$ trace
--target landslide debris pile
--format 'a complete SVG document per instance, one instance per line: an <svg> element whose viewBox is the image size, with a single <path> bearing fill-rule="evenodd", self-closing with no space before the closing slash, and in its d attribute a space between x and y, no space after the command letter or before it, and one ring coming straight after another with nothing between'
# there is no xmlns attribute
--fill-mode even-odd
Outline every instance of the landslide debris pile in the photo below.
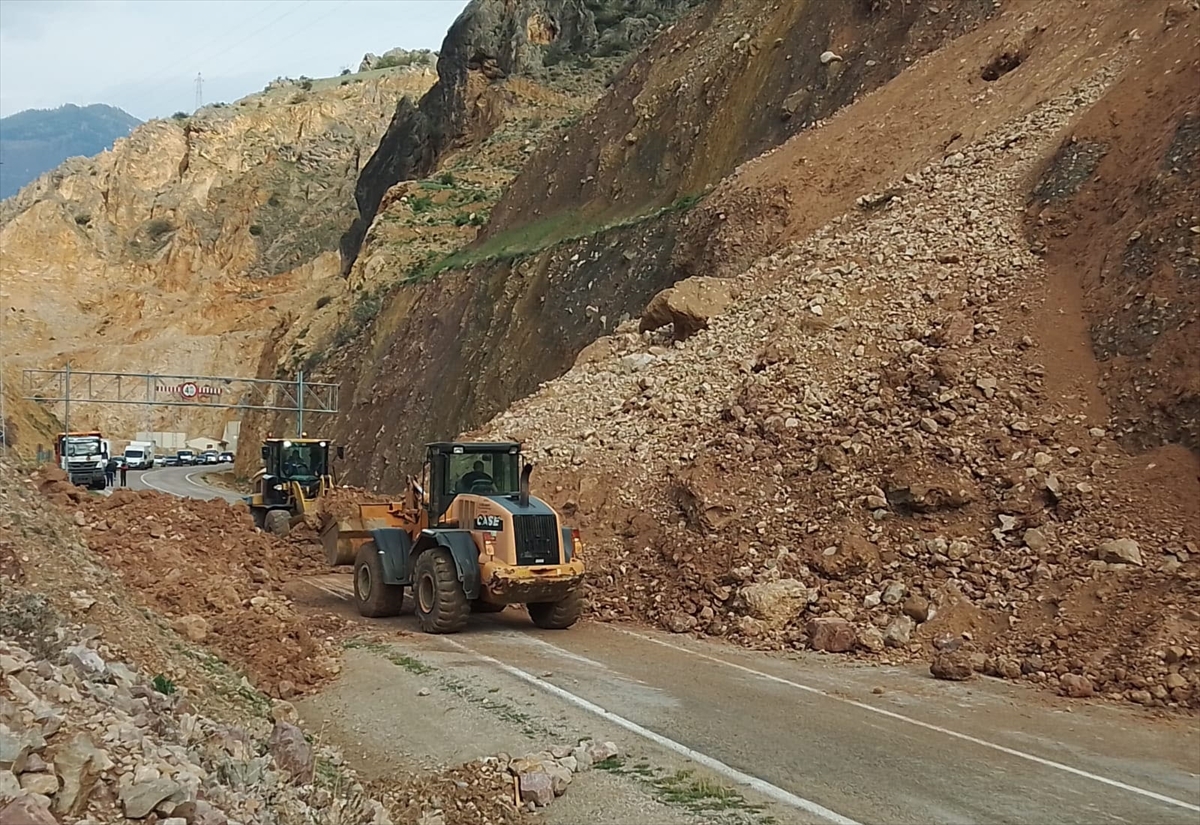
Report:
<svg viewBox="0 0 1200 825"><path fill-rule="evenodd" d="M574 747L556 746L549 750L516 758L502 754L481 759L393 788L379 782L368 787L384 801L396 825L435 825L439 823L459 825L517 825L530 821L527 815L545 808L565 792L575 776L620 755L615 743L584 740ZM430 800L442 805L431 809Z"/></svg>
<svg viewBox="0 0 1200 825"><path fill-rule="evenodd" d="M1077 696L1096 692L1157 706L1200 707L1200 557L1194 457L1172 448L1132 458L1072 400L1050 392L1032 318L1046 272L1022 234L1025 186L1074 114L1095 102L1122 66L1114 62L1080 86L859 202L860 206L793 247L761 260L737 280L739 296L684 342L627 324L583 353L573 370L489 423L480 437L516 437L535 448L558 505L591 535L591 602L600 617L630 616L761 647L808 647L902 661L940 649L948 658L937 671L955 679L977 671L1026 678Z"/></svg>
<svg viewBox="0 0 1200 825"><path fill-rule="evenodd" d="M60 488L53 473L29 475L0 460L0 825L41 825L135 821L165 825L430 825L437 823L526 825L526 811L547 804L564 791L573 774L617 753L614 745L591 743L516 760L500 755L426 775L400 775L364 788L338 751L300 728L291 703L269 700L194 644L166 629L150 611L130 607L125 587L103 566L112 556L96 556L80 539L78 522L36 489L35 482L59 496L81 495L68 485Z"/></svg>
<svg viewBox="0 0 1200 825"><path fill-rule="evenodd" d="M133 820L159 823L297 825L352 822L384 825L390 821L381 803L366 796L333 749L313 746L290 717L290 706L281 702L274 711L277 722L258 731L227 726L195 710L185 690L161 679L150 680L127 664L105 658L79 640L80 627L63 625L57 628L58 654L44 659L8 640L0 640L0 804L0 823L7 825L54 825L60 821L109 822Z"/></svg>
<svg viewBox="0 0 1200 825"><path fill-rule="evenodd" d="M42 492L69 510L85 541L145 604L169 620L173 628L193 642L206 644L243 668L260 690L280 699L318 687L340 671L332 638L345 622L325 614L299 615L281 589L286 581L326 570L312 532L300 528L283 540L255 528L247 509L220 501L185 500L154 492L119 489L108 497L88 496L66 482L59 470L40 470L36 476Z"/></svg>

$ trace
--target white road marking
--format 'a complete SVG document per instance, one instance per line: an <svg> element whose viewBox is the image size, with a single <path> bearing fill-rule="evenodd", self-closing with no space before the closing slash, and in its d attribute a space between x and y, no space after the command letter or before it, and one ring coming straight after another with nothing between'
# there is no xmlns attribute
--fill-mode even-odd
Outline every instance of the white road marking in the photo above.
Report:
<svg viewBox="0 0 1200 825"><path fill-rule="evenodd" d="M148 478L156 471L149 471L142 474L141 481L146 485L153 489L170 495L174 495L173 493L157 485Z"/></svg>
<svg viewBox="0 0 1200 825"><path fill-rule="evenodd" d="M479 652L453 639L443 636L441 640L488 663L521 680L674 752L748 787L763 795L837 825L860 825L856 821L754 776L742 772L716 759L637 724L545 680Z"/></svg>
<svg viewBox="0 0 1200 825"><path fill-rule="evenodd" d="M851 699L841 697L811 686L802 684L665 641L622 628L609 626L613 630L746 673L770 681L853 706L860 709L948 736L1067 773L1186 810L1200 812L1200 806L1162 794L998 744Z"/></svg>
<svg viewBox="0 0 1200 825"><path fill-rule="evenodd" d="M645 684L641 681L615 673L608 665L579 654L564 649L524 632L515 630L495 631L495 635L501 638L546 649L558 656L568 660L586 664L613 676L620 676L624 681Z"/></svg>

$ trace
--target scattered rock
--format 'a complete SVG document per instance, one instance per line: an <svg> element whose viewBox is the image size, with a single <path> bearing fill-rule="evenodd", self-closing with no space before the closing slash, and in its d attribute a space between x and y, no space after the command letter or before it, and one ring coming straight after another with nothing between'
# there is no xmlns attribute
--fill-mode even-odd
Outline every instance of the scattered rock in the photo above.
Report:
<svg viewBox="0 0 1200 825"><path fill-rule="evenodd" d="M676 611L669 616L666 623L667 629L674 633L685 633L694 629L698 622L695 616L680 611Z"/></svg>
<svg viewBox="0 0 1200 825"><path fill-rule="evenodd" d="M207 620L200 616L194 614L181 617L172 622L172 629L192 642L197 643L202 642L208 637L209 627Z"/></svg>
<svg viewBox="0 0 1200 825"><path fill-rule="evenodd" d="M1061 692L1071 698L1086 698L1091 697L1094 693L1094 687L1090 680L1083 676L1071 673L1067 673L1060 677L1059 683Z"/></svg>
<svg viewBox="0 0 1200 825"><path fill-rule="evenodd" d="M811 647L816 650L837 653L846 652L854 648L856 637L853 626L847 621L843 619L830 617L814 618L807 624L807 631Z"/></svg>
<svg viewBox="0 0 1200 825"><path fill-rule="evenodd" d="M902 607L903 614L920 624L929 620L931 608L929 600L919 594L912 594L905 601Z"/></svg>
<svg viewBox="0 0 1200 825"><path fill-rule="evenodd" d="M1097 557L1102 561L1110 563L1125 563L1143 567L1143 560L1138 543L1133 540L1124 538L1108 541L1098 547Z"/></svg>
<svg viewBox="0 0 1200 825"><path fill-rule="evenodd" d="M1041 531L1035 528L1031 528L1026 530L1023 536L1023 542L1028 548L1036 553L1044 552L1048 546L1048 542Z"/></svg>
<svg viewBox="0 0 1200 825"><path fill-rule="evenodd" d="M857 642L859 647L870 652L877 653L882 651L885 646L885 641L883 633L876 627L872 625L865 625L857 629Z"/></svg>
<svg viewBox="0 0 1200 825"><path fill-rule="evenodd" d="M740 594L747 606L751 615L762 622L766 630L776 630L785 626L799 616L810 602L815 600L816 594L796 579L781 579L781 580L750 585L742 588Z"/></svg>
<svg viewBox="0 0 1200 825"><path fill-rule="evenodd" d="M935 678L954 681L964 681L970 679L975 671L970 660L970 655L961 649L950 651L941 651L935 654L930 666L930 672Z"/></svg>
<svg viewBox="0 0 1200 825"><path fill-rule="evenodd" d="M551 804L555 798L553 781L550 775L539 767L539 769L526 771L517 774L519 792L521 801L534 804L539 807L545 807Z"/></svg>
<svg viewBox="0 0 1200 825"><path fill-rule="evenodd" d="M0 825L59 825L43 800L36 796L28 795L16 799L0 807Z"/></svg>
<svg viewBox="0 0 1200 825"><path fill-rule="evenodd" d="M312 782L314 766L314 754L302 731L296 726L286 722L277 722L269 738L268 746L273 757L280 770L294 782L300 784Z"/></svg>
<svg viewBox="0 0 1200 825"><path fill-rule="evenodd" d="M37 794L49 797L54 795L59 789L59 780L54 774L46 773L25 773L20 776L20 788L28 793Z"/></svg>
<svg viewBox="0 0 1200 825"><path fill-rule="evenodd" d="M911 634L916 622L906 614L895 618L889 623L883 635L885 644L890 647L904 647L908 645L911 639Z"/></svg>
<svg viewBox="0 0 1200 825"><path fill-rule="evenodd" d="M676 340L683 340L708 327L710 319L724 312L734 298L733 283L726 279L697 276L683 280L655 295L644 311L639 328L642 332L655 330L668 325L672 326Z"/></svg>
<svg viewBox="0 0 1200 825"><path fill-rule="evenodd" d="M181 788L180 784L169 778L164 777L148 782L131 784L121 789L119 799L123 810L126 816L132 819L141 819L146 817L162 802L177 793Z"/></svg>
<svg viewBox="0 0 1200 825"><path fill-rule="evenodd" d="M590 757L592 766L619 755L619 750L615 743L611 742L603 742L601 743L593 743L588 749L588 754ZM576 755L578 759L578 753Z"/></svg>

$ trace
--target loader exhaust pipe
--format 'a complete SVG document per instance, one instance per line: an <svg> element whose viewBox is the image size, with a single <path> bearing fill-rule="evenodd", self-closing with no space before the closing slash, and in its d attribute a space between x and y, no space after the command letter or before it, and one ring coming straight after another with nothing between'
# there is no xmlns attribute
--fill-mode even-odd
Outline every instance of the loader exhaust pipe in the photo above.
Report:
<svg viewBox="0 0 1200 825"><path fill-rule="evenodd" d="M533 464L525 464L520 477L519 490L519 503L521 507L528 507L530 500L530 478L533 468Z"/></svg>

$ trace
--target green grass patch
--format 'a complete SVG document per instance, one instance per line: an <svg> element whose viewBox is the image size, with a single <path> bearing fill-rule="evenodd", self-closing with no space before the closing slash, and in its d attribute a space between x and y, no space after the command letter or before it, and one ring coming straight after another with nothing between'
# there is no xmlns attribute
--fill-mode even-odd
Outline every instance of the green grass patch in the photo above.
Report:
<svg viewBox="0 0 1200 825"><path fill-rule="evenodd" d="M594 237L605 232L631 227L666 215L690 210L701 201L702 194L682 196L670 205L602 225L589 224L576 210L565 210L549 218L519 227L489 239L478 247L461 249L409 276L408 282L422 281L449 270L465 270L481 264L520 260L562 244Z"/></svg>
<svg viewBox="0 0 1200 825"><path fill-rule="evenodd" d="M417 659L401 653L390 646L361 640L351 639L342 644L344 648L368 651L386 659L394 665L416 675L424 675L435 672L435 668Z"/></svg>
<svg viewBox="0 0 1200 825"><path fill-rule="evenodd" d="M695 778L692 770L686 769L669 772L655 768L645 761L630 765L619 756L596 763L595 769L636 779L646 785L660 802L681 808L700 816L707 822L745 821L748 816L761 825L771 825L776 821L765 813L765 806L750 803L739 792L707 778Z"/></svg>
<svg viewBox="0 0 1200 825"><path fill-rule="evenodd" d="M198 666L212 677L215 691L233 704L244 707L256 716L265 717L269 715L272 704L268 697L249 686L249 682L243 674L218 657L181 645L174 645L176 650L196 662Z"/></svg>

